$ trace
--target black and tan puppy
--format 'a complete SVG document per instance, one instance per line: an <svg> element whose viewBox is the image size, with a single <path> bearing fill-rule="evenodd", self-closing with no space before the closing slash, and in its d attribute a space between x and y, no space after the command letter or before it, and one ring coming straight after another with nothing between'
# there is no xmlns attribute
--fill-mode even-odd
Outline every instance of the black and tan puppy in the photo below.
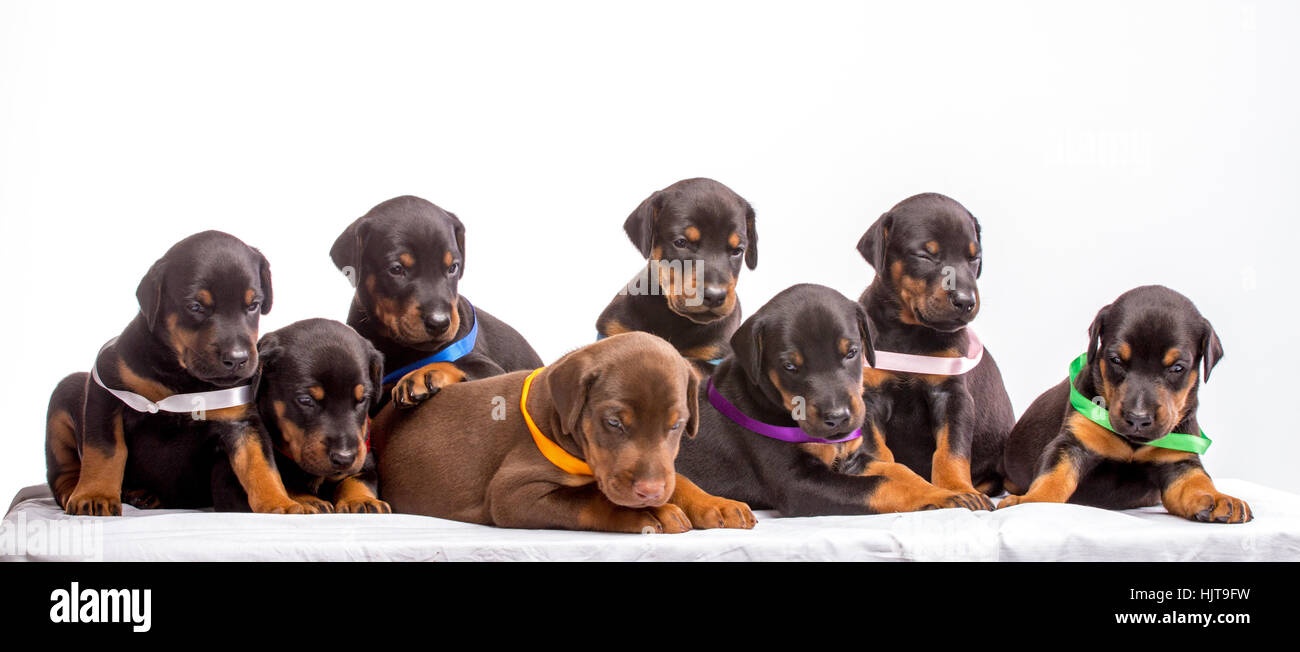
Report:
<svg viewBox="0 0 1300 652"><path fill-rule="evenodd" d="M708 495L673 470L682 435L694 436L699 422L696 375L674 349L661 339L643 332L614 336L571 352L547 368L447 386L438 396L398 421L391 405L376 418L376 445L382 492L396 511L504 527L674 533L696 528L724 527L751 528L756 520L744 504ZM526 390L526 413L520 402Z"/></svg>
<svg viewBox="0 0 1300 652"><path fill-rule="evenodd" d="M786 516L886 513L950 507L978 508L982 504L972 495L935 487L914 472L891 459L880 432L863 428L867 411L861 392L864 360L875 360L863 307L828 287L803 283L782 291L742 324L730 341L734 353L722 362L710 380L723 400L748 418L785 431L765 435L766 426L742 425L716 407L707 386L700 388L700 436L684 442L676 463L678 470L708 492L742 500L758 509L776 509ZM810 439L838 441L862 428L864 436L837 443L792 441L789 434L796 428Z"/></svg>
<svg viewBox="0 0 1300 652"><path fill-rule="evenodd" d="M331 259L357 288L346 322L382 352L389 375L380 404L386 403L389 391L399 407L410 407L438 392L444 386L465 379L475 379L542 365L538 355L517 331L478 307L473 307L456 289L465 269L465 228L456 216L421 198L404 195L381 203L346 228L331 247ZM465 339L477 327L473 351L452 361L419 362Z"/></svg>
<svg viewBox="0 0 1300 652"><path fill-rule="evenodd" d="M960 357L968 353L968 325L981 309L976 280L982 272L981 227L973 215L954 200L931 192L906 199L881 216L860 239L857 250L876 269L876 277L858 300L866 309L876 351L930 357ZM978 365L961 375L935 375L867 368L863 380L868 409L867 424L883 433L892 456L937 486L968 494L999 495L1002 491L1001 462L1004 443L1014 423L1013 409L998 367L986 349ZM980 496L981 505L992 510L992 501Z"/></svg>
<svg viewBox="0 0 1300 652"><path fill-rule="evenodd" d="M1026 502L1069 502L1117 510L1163 503L1171 514L1199 521L1241 524L1253 518L1246 502L1218 491L1201 464L1199 454L1150 444L1172 433L1199 436L1201 432L1196 416L1198 387L1224 354L1214 329L1185 296L1162 286L1145 286L1128 291L1098 313L1090 327L1086 362L1073 382L1080 395L1103 407L1109 428L1092 421L1071 404L1068 378L1038 397L1017 423L1005 448L1008 490L1025 495L1007 497L998 507L1007 507Z"/></svg>
<svg viewBox="0 0 1300 652"><path fill-rule="evenodd" d="M275 447L277 464L289 494L301 503L314 503L321 512L366 513L388 513L389 505L377 497L376 461L369 453L369 411L381 396L382 355L366 340L343 323L325 319L302 320L263 336L258 346L263 368L257 392L257 406Z"/></svg>
<svg viewBox="0 0 1300 652"><path fill-rule="evenodd" d="M757 240L754 211L749 203L726 186L711 179L699 178L680 181L647 197L625 221L624 229L647 262L646 267L611 301L595 323L601 337L632 331L646 331L664 338L706 375L713 372L713 366L728 353L728 341L742 319L735 288L742 263L754 270L757 263Z"/></svg>
<svg viewBox="0 0 1300 652"><path fill-rule="evenodd" d="M231 407L213 408L221 391L250 384L259 364L256 345L259 316L272 308L270 265L261 253L228 234L208 230L180 241L152 266L136 290L140 311L116 339L100 350L94 365L102 385L85 374L73 374L60 383L52 396L48 413L46 443L48 482L57 501L69 514L118 515L123 495L140 507L250 509L257 512L298 513L317 511L290 498L276 469L270 442L251 400ZM104 387L137 395L121 398ZM226 477L214 470L219 467L230 470ZM127 400L137 401L139 409L127 405Z"/></svg>

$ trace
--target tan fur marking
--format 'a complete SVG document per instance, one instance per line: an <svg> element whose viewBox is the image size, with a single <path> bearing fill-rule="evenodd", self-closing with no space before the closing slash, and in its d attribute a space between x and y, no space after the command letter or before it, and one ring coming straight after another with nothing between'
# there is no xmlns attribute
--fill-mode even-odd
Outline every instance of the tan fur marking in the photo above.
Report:
<svg viewBox="0 0 1300 652"><path fill-rule="evenodd" d="M689 226L684 230L684 234L687 239L692 242L698 242L702 237L699 229L694 226Z"/></svg>

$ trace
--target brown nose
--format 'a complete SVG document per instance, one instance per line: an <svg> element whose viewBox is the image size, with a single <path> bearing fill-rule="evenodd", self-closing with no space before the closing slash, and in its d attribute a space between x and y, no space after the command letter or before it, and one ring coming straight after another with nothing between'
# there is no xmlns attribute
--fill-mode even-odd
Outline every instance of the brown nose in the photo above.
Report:
<svg viewBox="0 0 1300 652"><path fill-rule="evenodd" d="M633 488L634 492L638 498L647 501L652 501L657 500L663 497L666 487L666 483L662 481L652 481L642 480L634 483Z"/></svg>

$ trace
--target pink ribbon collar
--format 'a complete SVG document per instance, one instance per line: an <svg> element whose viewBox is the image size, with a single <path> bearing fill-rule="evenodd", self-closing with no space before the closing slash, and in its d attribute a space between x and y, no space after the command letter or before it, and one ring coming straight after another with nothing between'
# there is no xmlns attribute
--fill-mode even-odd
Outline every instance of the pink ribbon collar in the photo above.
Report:
<svg viewBox="0 0 1300 652"><path fill-rule="evenodd" d="M984 349L982 343L971 329L967 328L968 349L964 357L948 357L926 356L876 350L875 354L876 362L874 366L864 360L864 368L881 370L934 375L962 375L975 368L982 360Z"/></svg>

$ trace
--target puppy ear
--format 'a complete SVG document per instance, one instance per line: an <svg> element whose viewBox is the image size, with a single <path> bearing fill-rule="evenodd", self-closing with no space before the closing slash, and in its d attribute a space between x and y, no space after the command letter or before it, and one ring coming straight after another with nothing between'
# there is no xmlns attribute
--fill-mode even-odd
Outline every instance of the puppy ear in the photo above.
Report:
<svg viewBox="0 0 1300 652"><path fill-rule="evenodd" d="M367 361L369 377L373 390L368 411L374 413L379 406L383 395L384 358L382 353L375 348L369 341L363 338L367 352Z"/></svg>
<svg viewBox="0 0 1300 652"><path fill-rule="evenodd" d="M153 330L161 314L163 285L166 263L164 259L159 259L150 268L137 287L136 294L141 313L144 317L149 330Z"/></svg>
<svg viewBox="0 0 1300 652"><path fill-rule="evenodd" d="M579 352L568 356L550 367L547 380L552 401L561 421L564 432L572 434L577 433L582 414L586 404L589 391L598 374L590 359L590 354Z"/></svg>
<svg viewBox="0 0 1300 652"><path fill-rule="evenodd" d="M760 316L755 314L743 322L733 335L730 341L733 351L733 357L753 383L762 383L762 339L764 327Z"/></svg>
<svg viewBox="0 0 1300 652"><path fill-rule="evenodd" d="M644 200L640 204L627 218L624 225L624 229L631 241L638 249L644 258L650 258L653 249L654 227L657 216L662 207L663 191L656 191Z"/></svg>
<svg viewBox="0 0 1300 652"><path fill-rule="evenodd" d="M746 231L747 247L744 255L747 268L752 270L756 268L757 262L757 237L755 223L755 212L748 201L744 201L745 209Z"/></svg>
<svg viewBox="0 0 1300 652"><path fill-rule="evenodd" d="M1088 365L1094 365L1097 361L1097 354L1100 342L1101 336L1104 330L1104 321L1111 307L1112 306L1108 305L1099 310L1089 328L1089 341L1086 360Z"/></svg>
<svg viewBox="0 0 1300 652"><path fill-rule="evenodd" d="M699 377L693 368L691 363L683 358L682 360L688 376L687 399L689 410L689 417L685 426L687 438L694 438L698 432L699 420Z"/></svg>
<svg viewBox="0 0 1300 652"><path fill-rule="evenodd" d="M259 280L263 296L263 298L260 308L260 313L264 315L269 313L272 307L273 301L273 295L272 282L269 261L259 250L254 249L259 261Z"/></svg>
<svg viewBox="0 0 1300 652"><path fill-rule="evenodd" d="M330 256L336 267L348 277L350 283L355 287L359 284L362 253L364 242L369 230L369 220L364 216L351 223L337 238L330 251Z"/></svg>
<svg viewBox="0 0 1300 652"><path fill-rule="evenodd" d="M272 332L263 336L257 343L257 350L259 362L259 367L251 382L253 395L256 399L259 395L259 390L268 368L278 363L284 353L277 332Z"/></svg>
<svg viewBox="0 0 1300 652"><path fill-rule="evenodd" d="M872 334L869 326L867 313L865 308L860 302L854 302L856 309L856 315L859 329L863 344L863 354L868 363L875 368L876 360L875 352L872 340Z"/></svg>
<svg viewBox="0 0 1300 652"><path fill-rule="evenodd" d="M1203 370L1203 380L1208 381L1212 368L1217 364L1224 354L1220 340L1209 320L1202 318L1204 329L1201 341L1201 351Z"/></svg>
<svg viewBox="0 0 1300 652"><path fill-rule="evenodd" d="M973 224L976 237L976 242L982 246L981 226L978 220L972 214L971 219ZM979 266L977 267L975 275L977 279L981 276L983 269L983 258L981 254Z"/></svg>
<svg viewBox="0 0 1300 652"><path fill-rule="evenodd" d="M463 276L466 263L465 242L465 229L463 224L455 214L448 212L446 213L451 219L453 226L454 236L460 255L460 275Z"/></svg>
<svg viewBox="0 0 1300 652"><path fill-rule="evenodd" d="M860 253L878 272L883 270L887 237L893 221L892 213L886 212L863 234L858 243L857 248Z"/></svg>

